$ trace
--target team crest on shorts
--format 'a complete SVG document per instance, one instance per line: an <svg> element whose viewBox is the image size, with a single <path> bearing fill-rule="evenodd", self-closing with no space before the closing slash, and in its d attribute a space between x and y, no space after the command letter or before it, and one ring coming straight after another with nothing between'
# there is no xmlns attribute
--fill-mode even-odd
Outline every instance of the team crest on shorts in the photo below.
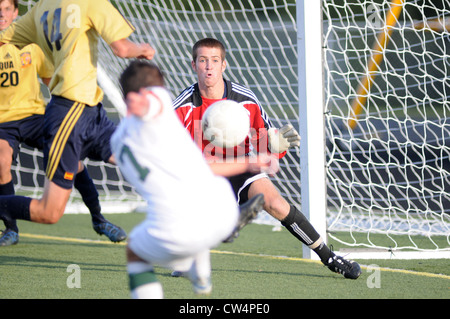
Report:
<svg viewBox="0 0 450 319"><path fill-rule="evenodd" d="M69 180L73 180L74 176L74 173L69 172L65 172L64 177L64 179Z"/></svg>
<svg viewBox="0 0 450 319"><path fill-rule="evenodd" d="M24 52L20 54L20 60L23 68L30 66L32 63L31 53L29 52Z"/></svg>

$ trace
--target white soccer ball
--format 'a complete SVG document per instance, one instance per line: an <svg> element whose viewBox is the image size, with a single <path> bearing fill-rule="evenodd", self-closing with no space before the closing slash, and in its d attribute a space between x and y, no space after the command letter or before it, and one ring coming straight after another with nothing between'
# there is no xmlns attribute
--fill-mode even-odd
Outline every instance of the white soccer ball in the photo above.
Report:
<svg viewBox="0 0 450 319"><path fill-rule="evenodd" d="M221 100L214 103L204 112L202 119L202 128L204 137L217 147L227 148L236 146L243 142L248 135L250 128L250 119L248 110L237 102L229 100Z"/></svg>

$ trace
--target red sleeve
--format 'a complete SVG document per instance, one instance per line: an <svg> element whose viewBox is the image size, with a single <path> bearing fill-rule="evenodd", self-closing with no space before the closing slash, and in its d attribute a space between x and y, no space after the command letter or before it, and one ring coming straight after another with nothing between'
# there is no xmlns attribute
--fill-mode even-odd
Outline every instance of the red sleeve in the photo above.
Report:
<svg viewBox="0 0 450 319"><path fill-rule="evenodd" d="M180 120L183 125L185 125L184 119L185 117L185 108L179 107L174 110L176 114Z"/></svg>
<svg viewBox="0 0 450 319"><path fill-rule="evenodd" d="M192 108L191 105L186 105L175 108L175 112L183 125L191 136L195 144L199 146L203 151L203 135L201 125L201 117L202 115L201 108Z"/></svg>

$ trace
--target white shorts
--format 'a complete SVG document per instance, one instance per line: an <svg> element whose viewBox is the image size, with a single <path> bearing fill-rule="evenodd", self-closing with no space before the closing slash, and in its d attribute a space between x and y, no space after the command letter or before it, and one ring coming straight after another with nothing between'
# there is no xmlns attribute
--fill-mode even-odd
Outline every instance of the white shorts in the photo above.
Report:
<svg viewBox="0 0 450 319"><path fill-rule="evenodd" d="M232 192L228 191L221 194L219 202L214 196L202 196L201 200L193 200L184 207L185 219L180 217L170 221L151 220L151 211L148 218L132 230L129 237L129 248L138 256L149 263L172 269L183 271L188 270L195 256L218 245L231 234L237 223L239 210Z"/></svg>

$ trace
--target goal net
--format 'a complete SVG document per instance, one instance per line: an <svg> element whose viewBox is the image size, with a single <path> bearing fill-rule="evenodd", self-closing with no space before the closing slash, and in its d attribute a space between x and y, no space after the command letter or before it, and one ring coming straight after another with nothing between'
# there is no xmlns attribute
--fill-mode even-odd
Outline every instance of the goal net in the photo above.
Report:
<svg viewBox="0 0 450 319"><path fill-rule="evenodd" d="M450 105L447 98L450 93L450 33L450 3L446 1L345 1L336 1L323 1L324 29L326 135L327 139L326 158L327 162L328 228L331 237L352 246L390 249L395 256L395 251L411 249L422 251L449 250L450 218Z"/></svg>
<svg viewBox="0 0 450 319"><path fill-rule="evenodd" d="M448 119L450 108L446 98L449 87L449 26L447 20L450 8L441 1L408 1L392 14L392 1L349 1L323 0L323 67L324 77L326 156L327 230L330 237L353 248L377 248L387 250L450 251L450 220L450 123ZM279 127L287 123L299 127L298 69L296 5L295 0L223 1L208 0L192 1L115 1L111 1L137 29L131 37L133 41L150 43L157 51L155 61L165 73L168 88L175 96L197 80L190 66L192 45L202 37L214 37L224 42L227 49L227 78L245 85L255 92L274 124ZM101 195L104 210L132 211L143 204L142 200L124 180L116 167L86 160L89 171ZM118 122L124 113L124 106L118 84L118 77L128 62L115 56L103 41L100 45L99 82L106 94L105 104L112 119ZM301 209L300 168L300 149L290 150L280 163L281 170L273 180L283 197ZM38 165L40 153L30 150L31 169L24 167L21 160L17 170L17 189L23 188L24 182L33 181L30 190L39 189L43 174ZM75 211L85 210L75 191L68 209ZM262 213L257 222L279 226L279 222ZM21 1L21 5L32 6L34 1ZM385 27L388 19L392 20L391 27Z"/></svg>

